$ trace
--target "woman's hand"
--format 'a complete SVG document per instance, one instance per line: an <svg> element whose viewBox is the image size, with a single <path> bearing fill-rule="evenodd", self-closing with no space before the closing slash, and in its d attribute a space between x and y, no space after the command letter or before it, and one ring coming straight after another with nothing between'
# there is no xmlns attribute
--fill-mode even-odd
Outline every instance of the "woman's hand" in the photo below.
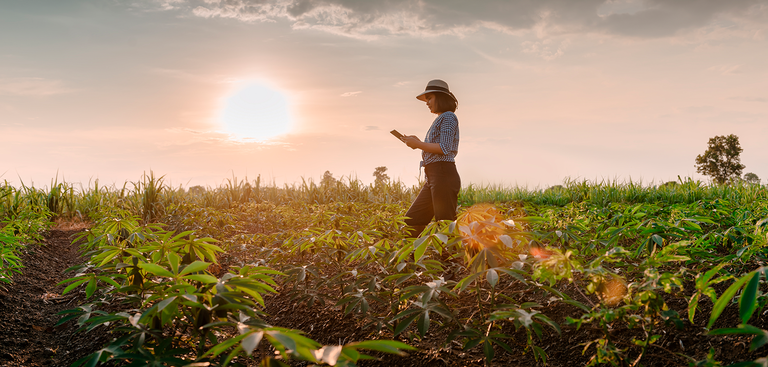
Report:
<svg viewBox="0 0 768 367"><path fill-rule="evenodd" d="M412 148L413 149L417 149L422 142L417 136L413 135L403 136L402 140L407 146Z"/></svg>
<svg viewBox="0 0 768 367"><path fill-rule="evenodd" d="M435 143L430 143L422 142L417 136L412 135L402 137L402 141L406 143L406 145L414 149L420 149L426 152L437 154L444 154L439 144Z"/></svg>

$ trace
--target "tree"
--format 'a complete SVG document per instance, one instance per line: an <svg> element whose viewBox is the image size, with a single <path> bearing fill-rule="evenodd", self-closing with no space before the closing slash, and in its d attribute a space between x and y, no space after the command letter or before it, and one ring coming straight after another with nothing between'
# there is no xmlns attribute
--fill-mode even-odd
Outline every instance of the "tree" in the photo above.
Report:
<svg viewBox="0 0 768 367"><path fill-rule="evenodd" d="M384 172L386 172L388 168L385 166L378 166L380 167L376 167L374 173L373 171L373 176L376 178L375 181L377 184L382 183L386 183L389 179L388 175Z"/></svg>
<svg viewBox="0 0 768 367"><path fill-rule="evenodd" d="M327 170L324 174L321 180L321 186L329 186L333 184L337 181L333 176L331 172Z"/></svg>
<svg viewBox="0 0 768 367"><path fill-rule="evenodd" d="M755 174L750 172L744 175L744 181L751 184L758 184L758 186L761 182L761 179Z"/></svg>
<svg viewBox="0 0 768 367"><path fill-rule="evenodd" d="M741 174L745 166L741 164L739 155L743 150L740 146L738 137L732 134L727 136L716 136L708 140L708 147L704 154L696 156L695 164L697 172L707 176L711 176L714 181L719 184L723 184L741 176Z"/></svg>

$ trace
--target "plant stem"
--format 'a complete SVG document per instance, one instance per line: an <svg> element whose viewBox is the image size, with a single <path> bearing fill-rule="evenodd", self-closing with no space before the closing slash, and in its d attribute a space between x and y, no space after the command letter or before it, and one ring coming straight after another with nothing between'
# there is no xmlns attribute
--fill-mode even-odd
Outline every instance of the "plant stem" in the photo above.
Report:
<svg viewBox="0 0 768 367"><path fill-rule="evenodd" d="M637 358L632 364L633 367L637 365L640 361L644 355L647 349L651 336L653 329L653 322L651 322L650 325L649 330L645 331L646 337L645 343L642 348L640 354Z"/></svg>
<svg viewBox="0 0 768 367"><path fill-rule="evenodd" d="M485 316L483 310L480 292L481 289L479 280L475 280L476 282L476 290L478 305L478 309L481 315L481 319L485 322Z"/></svg>

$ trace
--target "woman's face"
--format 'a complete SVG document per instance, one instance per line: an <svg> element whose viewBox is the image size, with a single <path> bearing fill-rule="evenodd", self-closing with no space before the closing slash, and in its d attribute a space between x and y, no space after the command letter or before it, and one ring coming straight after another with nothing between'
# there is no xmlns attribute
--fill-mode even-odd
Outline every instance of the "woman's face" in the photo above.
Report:
<svg viewBox="0 0 768 367"><path fill-rule="evenodd" d="M434 93L429 93L424 96L426 100L426 104L430 111L430 112L435 113L439 113L436 109L437 102L436 99L437 99Z"/></svg>

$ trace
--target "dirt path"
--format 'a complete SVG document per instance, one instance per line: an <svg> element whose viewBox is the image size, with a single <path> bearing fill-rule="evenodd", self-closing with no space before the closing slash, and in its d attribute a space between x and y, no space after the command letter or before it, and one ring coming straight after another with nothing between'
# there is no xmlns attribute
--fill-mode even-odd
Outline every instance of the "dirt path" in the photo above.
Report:
<svg viewBox="0 0 768 367"><path fill-rule="evenodd" d="M31 245L21 257L25 267L22 274L15 274L13 283L4 290L0 288L0 366L67 366L78 359L101 347L108 337L104 332L82 333L75 334L76 328L70 323L57 329L52 328L59 319L58 312L76 307L84 302L82 293L75 292L62 296L63 287L55 284L73 275L62 273L67 267L82 263L77 246L71 244L72 236L79 230L52 230L46 236L45 245Z"/></svg>

